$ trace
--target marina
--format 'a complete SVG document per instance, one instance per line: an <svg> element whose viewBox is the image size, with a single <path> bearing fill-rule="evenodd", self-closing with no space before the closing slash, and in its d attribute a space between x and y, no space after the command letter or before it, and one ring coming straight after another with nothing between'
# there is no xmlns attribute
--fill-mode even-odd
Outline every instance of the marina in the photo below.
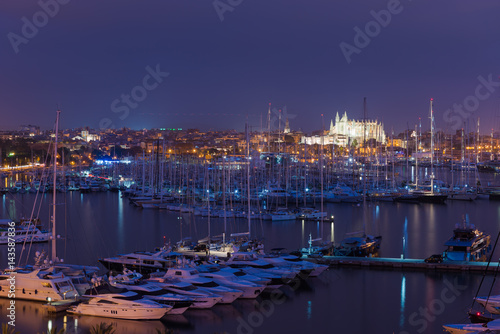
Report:
<svg viewBox="0 0 500 334"><path fill-rule="evenodd" d="M457 221L463 220L464 212L468 212L471 222L486 214L495 217L498 209L498 201L478 200L474 202L450 202L444 205L422 203L418 205L392 202L368 202L364 211L355 203L324 203L325 208L329 215L335 215L334 222L324 223L303 220L277 221L251 220L256 239L263 237L265 250L283 246L289 250L308 248L309 235L319 235L323 226L323 233L331 237L332 231L334 243L340 243L350 231L362 229L364 216L368 214L367 232L383 235L378 258L353 258L325 257L319 260L329 265L330 269L317 278L309 278L306 284L316 286L315 291L328 281L337 282L337 275L366 276L376 281L378 275L389 275L391 281L399 277L398 288L385 290L388 295L400 294L402 274L406 280L421 280L423 275L439 286L445 276L448 281L474 279L467 291L475 289L483 273L485 263L477 262L465 264L425 263L422 259L445 250L445 244ZM154 247L161 247L168 239L179 240L187 234L198 240L206 236L208 217L196 216L192 213L182 213L165 210L141 210L131 204L127 197L121 197L120 193L102 192L83 194L67 192L57 194L57 200L71 205L73 209L68 219L80 224L71 224L71 233L83 234L87 231L93 231L93 237L84 239L62 238L58 240L58 248L64 249L64 244L71 239L73 249L80 249L62 255L66 262L96 266L96 259L139 250L152 251ZM196 310L183 312L181 324L174 314L150 329L166 327L189 333L203 332L202 328L210 324L214 328L224 328L233 332L238 330L237 317L230 321L217 322L217 314L224 311L215 306L208 319L200 318ZM10 216L15 212L16 217L25 216L35 196L31 194L3 196L1 209ZM74 319L78 319L78 326L84 326L82 315L77 318L59 311L50 320L52 324L62 326L66 317L66 326L74 326ZM234 217L226 228L231 232L241 231L248 227L247 219ZM222 234L224 227L224 218L210 218L213 235ZM288 295L285 309L290 312L295 309L297 296L293 297L286 288L284 293ZM401 259L405 229L405 218L408 222L406 260ZM486 232L494 231L496 223L492 220L481 224L480 229ZM86 215L98 212L107 212L101 221ZM491 262L487 277L492 277L497 264ZM34 318L36 326L45 326L41 318ZM246 303L236 300L233 307L245 307ZM291 238L282 239L277 236L286 231ZM33 244L34 250L42 250L45 246L41 244ZM59 231L64 232L64 221L59 221ZM43 201L50 202L50 194L45 194ZM258 299L260 303L270 298L265 295ZM411 290L406 291L407 298L413 299ZM332 298L342 298L339 290L335 294ZM394 321L392 329L398 328L398 321ZM42 209L41 217L45 216L48 209ZM348 283L342 280L344 286L351 286L354 282ZM123 329L124 333L132 333L131 329ZM118 320L112 320L118 326L122 326ZM319 299L310 293L308 298ZM406 321L401 330L410 325ZM427 247L418 247L424 241ZM91 205L92 210L82 210ZM187 329L182 323L191 324ZM434 324L437 331L441 324ZM250 314L252 309L240 315ZM496 249L495 258L500 253ZM422 219L429 223L421 224ZM436 236L429 240L428 235ZM153 245L149 240L156 240ZM127 223L134 220L135 224Z"/></svg>
<svg viewBox="0 0 500 334"><path fill-rule="evenodd" d="M1 2L3 42L0 83L0 320L2 334L247 334L313 333L472 334L500 333L500 112L498 62L499 5L495 0L387 1L327 2L215 0L209 1L95 1L42 0Z"/></svg>

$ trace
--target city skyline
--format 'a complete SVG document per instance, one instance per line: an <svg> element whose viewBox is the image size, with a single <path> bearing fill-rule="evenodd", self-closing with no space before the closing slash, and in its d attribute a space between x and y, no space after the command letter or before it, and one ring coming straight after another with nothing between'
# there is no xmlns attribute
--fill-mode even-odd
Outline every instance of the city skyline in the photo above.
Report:
<svg viewBox="0 0 500 334"><path fill-rule="evenodd" d="M0 130L16 129L22 124L40 125L42 129L51 129L57 105L62 109L62 128L88 127L94 128L128 127L133 129L163 127L242 130L248 115L248 122L255 129L267 126L268 103L272 103L272 118L277 118L277 110L286 107L281 126L288 117L291 129L309 132L322 128L322 113L327 124L338 112L359 120L363 118L363 98L368 97L367 118L383 122L387 134L393 129L397 133L414 127L420 116L424 130L428 128L428 99L434 98L436 128L451 132L467 124L472 129L480 116L482 134L498 129L500 99L497 58L500 49L494 42L499 25L494 14L498 4L493 1L471 4L467 2L393 1L311 5L280 2L271 4L261 1L217 1L200 4L121 2L119 7L94 1L83 3L58 0L42 0L0 4L2 39L2 77L0 81L2 118Z"/></svg>

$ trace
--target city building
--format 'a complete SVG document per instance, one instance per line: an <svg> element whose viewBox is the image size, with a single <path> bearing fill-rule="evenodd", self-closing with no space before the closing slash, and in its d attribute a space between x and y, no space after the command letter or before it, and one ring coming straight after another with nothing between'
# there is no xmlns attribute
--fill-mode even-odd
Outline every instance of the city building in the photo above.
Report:
<svg viewBox="0 0 500 334"><path fill-rule="evenodd" d="M302 137L301 142L310 145L319 144L330 145L332 144L345 147L352 145L355 141L360 144L364 141L375 140L379 143L385 143L386 139L385 133L383 128L383 124L375 120L360 120L348 119L346 111L340 119L338 112L337 111L335 121L335 125L331 119L329 132L322 135L308 136Z"/></svg>

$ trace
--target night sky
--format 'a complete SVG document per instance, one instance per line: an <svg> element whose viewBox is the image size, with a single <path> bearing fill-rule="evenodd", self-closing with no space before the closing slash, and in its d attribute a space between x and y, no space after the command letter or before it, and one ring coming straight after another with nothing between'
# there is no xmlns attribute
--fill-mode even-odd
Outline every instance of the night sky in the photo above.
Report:
<svg viewBox="0 0 500 334"><path fill-rule="evenodd" d="M482 132L500 129L500 3L496 0L473 1L467 0L401 0L328 1L258 0L146 0L140 1L78 0L6 0L0 2L0 129L15 129L22 124L40 125L44 130L52 127L57 105L62 109L61 121L64 128L87 126L95 128L118 127L144 128L163 127L243 130L247 114L252 129L260 129L261 117L266 127L268 104L286 111L292 129L307 131L321 129L321 114L325 114L325 128L338 111L356 119L363 118L363 97L367 97L367 117L384 121L386 132L393 128L396 133L414 125L422 117L422 128L428 128L429 98L434 98L436 126L450 132L466 124L472 129L480 116ZM466 105L463 109L453 109L453 104ZM273 113L273 127L279 125ZM360 36L368 33L369 42ZM43 13L43 3L50 15ZM381 23L375 21L377 14Z"/></svg>

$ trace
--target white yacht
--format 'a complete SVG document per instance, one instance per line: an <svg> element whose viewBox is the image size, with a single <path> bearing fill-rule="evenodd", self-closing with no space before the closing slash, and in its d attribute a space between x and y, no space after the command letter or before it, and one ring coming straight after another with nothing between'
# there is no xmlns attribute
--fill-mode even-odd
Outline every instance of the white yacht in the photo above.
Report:
<svg viewBox="0 0 500 334"><path fill-rule="evenodd" d="M2 220L0 228L0 245L4 245L8 244L10 237L10 241L14 240L15 243L46 242L49 240L51 233L46 231L40 231L34 224L30 224L29 221L20 225L17 225L15 228L14 236L9 236L9 228L6 226L11 226L12 222L8 220Z"/></svg>
<svg viewBox="0 0 500 334"><path fill-rule="evenodd" d="M62 272L65 276L69 278L80 295L83 295L86 291L92 287L91 276L96 275L100 268L93 266L89 266L77 265L62 263L57 263L53 265L54 269L56 273Z"/></svg>
<svg viewBox="0 0 500 334"><path fill-rule="evenodd" d="M444 251L443 256L446 260L455 261L486 261L487 255L491 249L490 242L491 236L478 230L474 225L469 223L467 217L462 224L456 224L453 233L453 237L448 240L445 244L448 248Z"/></svg>
<svg viewBox="0 0 500 334"><path fill-rule="evenodd" d="M496 296L484 297L479 297L475 298L475 301L484 307L485 307L486 310L492 314L500 314L500 295L494 295Z"/></svg>
<svg viewBox="0 0 500 334"><path fill-rule="evenodd" d="M198 274L202 277L208 278L212 280L217 284L239 290L243 292L242 296L239 298L247 299L251 299L255 298L261 294L264 290L265 286L251 282L233 275L227 272L222 272L200 273L195 269Z"/></svg>
<svg viewBox="0 0 500 334"><path fill-rule="evenodd" d="M298 219L311 220L320 220L326 218L327 214L326 212L322 212L319 210L312 208L301 208L299 212L296 216Z"/></svg>
<svg viewBox="0 0 500 334"><path fill-rule="evenodd" d="M179 294L185 296L194 302L190 308L197 309L207 309L212 307L218 303L222 301L222 296L201 288L199 288L189 283L181 281L182 280L168 278L166 279L162 277L152 277L146 281L158 283L162 288L171 293Z"/></svg>
<svg viewBox="0 0 500 334"><path fill-rule="evenodd" d="M280 276L280 280L281 284L287 284L294 280L298 274L299 274L300 270L291 267L278 267L272 264L267 262L260 258L254 253L250 252L240 252L236 253L233 253L231 257L224 263L233 268L242 268L250 274L256 274L256 271L247 271L246 267L247 268L253 268L262 273L266 272Z"/></svg>
<svg viewBox="0 0 500 334"><path fill-rule="evenodd" d="M172 310L172 306L162 305L152 300L143 298L142 296L134 292L123 289L99 289L98 286L96 295L84 295L90 299L75 306L70 307L67 312L72 314L104 317L121 319L140 320L157 320L161 318L170 311Z"/></svg>
<svg viewBox="0 0 500 334"><path fill-rule="evenodd" d="M137 252L125 254L119 254L118 256L114 257L99 259L99 262L110 271L122 272L124 268L131 270L140 272L142 274L147 274L158 271L164 271L176 264L176 258L179 254L162 251L155 253L149 252L137 251Z"/></svg>
<svg viewBox="0 0 500 334"><path fill-rule="evenodd" d="M452 334L483 333L494 333L498 330L500 330L500 318L487 323L481 323L459 324L453 324L443 325L443 328L448 332Z"/></svg>
<svg viewBox="0 0 500 334"><path fill-rule="evenodd" d="M194 301L185 296L169 292L165 290L157 283L142 281L137 282L133 281L121 280L120 277L117 278L109 277L109 284L115 287L132 291L145 298L150 299L160 304L172 307L172 310L167 314L172 315L176 315L184 313L189 307L193 305Z"/></svg>
<svg viewBox="0 0 500 334"><path fill-rule="evenodd" d="M5 270L0 276L0 297L8 298L12 287L15 289L15 298L37 301L47 301L49 297L51 301L76 300L79 295L70 278L66 277L62 272L56 273L53 267L45 270L39 269L30 270L29 268L17 268L14 272ZM13 282L11 277L15 277ZM10 283L15 282L15 284Z"/></svg>
<svg viewBox="0 0 500 334"><path fill-rule="evenodd" d="M166 279L180 279L195 286L222 296L220 303L225 304L230 304L235 300L243 295L243 290L235 289L220 285L211 279L202 276L194 269L190 267L181 267L177 268L170 268L167 272L164 277Z"/></svg>
<svg viewBox="0 0 500 334"><path fill-rule="evenodd" d="M256 284L265 286L271 283L271 279L261 276L252 275L240 269L233 268L219 265L215 264L210 264L200 264L195 267L201 273L217 273L231 277L239 278Z"/></svg>
<svg viewBox="0 0 500 334"><path fill-rule="evenodd" d="M272 254L267 254L260 257L267 262L277 266L283 266L285 267L290 266L300 269L302 274L306 274L311 277L317 277L329 267L326 265L317 264L312 262L302 260L302 259L292 255Z"/></svg>
<svg viewBox="0 0 500 334"><path fill-rule="evenodd" d="M279 210L269 213L262 215L262 219L265 220L277 221L290 220L295 220L297 215L285 209L279 209Z"/></svg>

